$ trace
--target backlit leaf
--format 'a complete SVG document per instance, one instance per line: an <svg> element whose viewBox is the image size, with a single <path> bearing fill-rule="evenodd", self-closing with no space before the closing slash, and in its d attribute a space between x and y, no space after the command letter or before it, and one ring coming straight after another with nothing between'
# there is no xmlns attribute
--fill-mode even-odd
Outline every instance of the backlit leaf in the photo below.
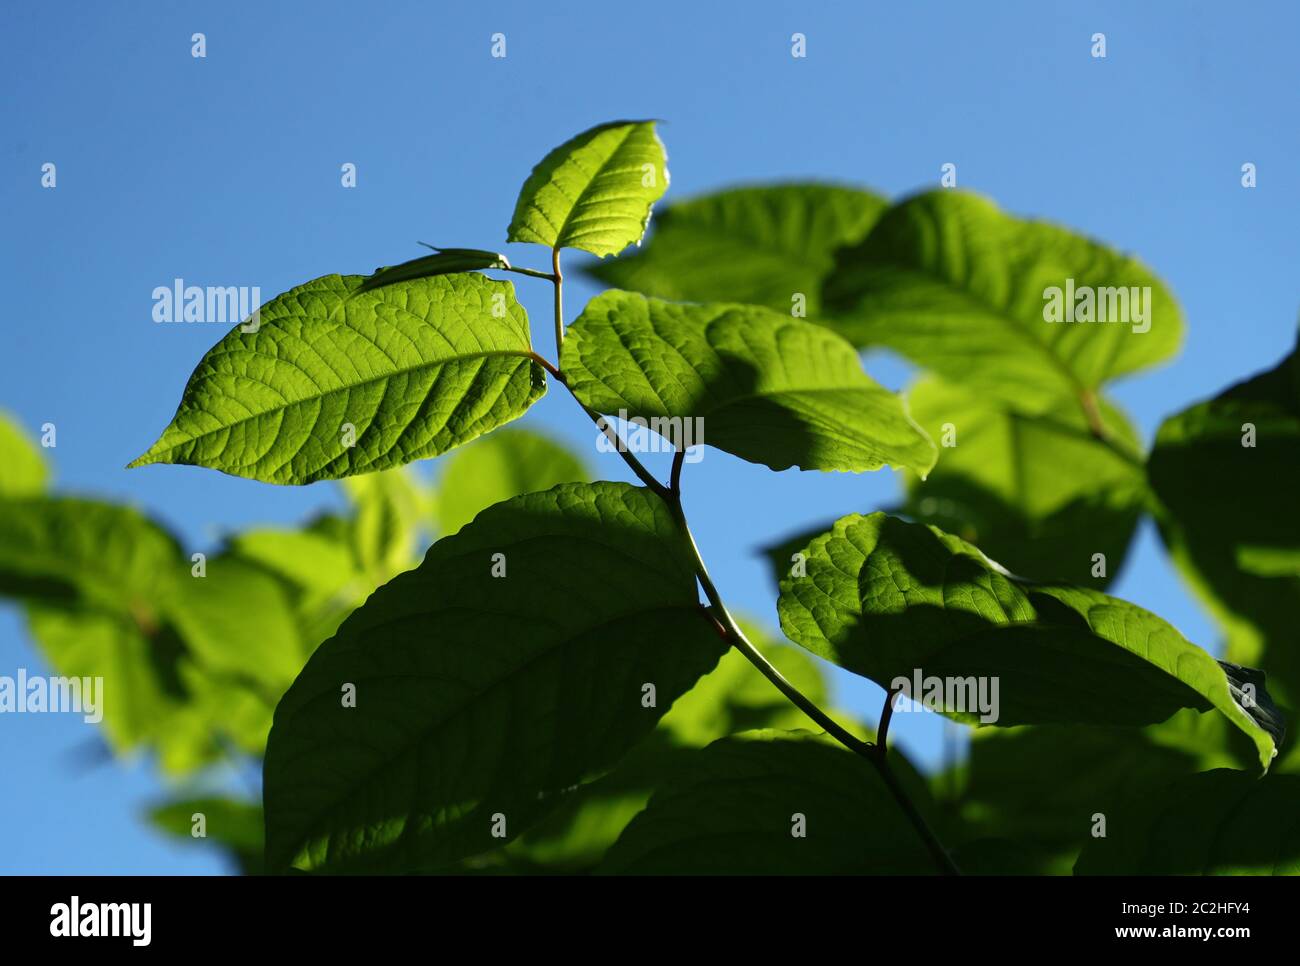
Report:
<svg viewBox="0 0 1300 966"><path fill-rule="evenodd" d="M828 329L755 306L675 303L612 290L593 299L570 328L561 352L562 368L574 393L586 405L602 413L648 420L650 429L690 445L705 443L777 470L797 466L803 469L865 471L887 465L911 468L924 475L934 463L935 447L908 415L901 400L866 376L854 348Z"/></svg>
<svg viewBox="0 0 1300 966"><path fill-rule="evenodd" d="M840 250L823 288L823 303L836 328L857 345L888 347L954 382L1028 412L1043 412L1064 399L1076 401L1113 379L1166 361L1180 345L1183 323L1179 309L1164 284L1141 263L1102 244L1052 224L1012 217L977 195L940 188L892 205L860 242ZM1094 322L1066 321L1081 318L1090 296ZM1044 311L1059 305L1062 321L1048 321ZM1098 322L1102 307L1113 321Z"/></svg>
<svg viewBox="0 0 1300 966"><path fill-rule="evenodd" d="M789 315L798 306L811 318L819 312L821 280L831 271L834 250L861 239L887 206L883 198L862 190L829 184L797 183L735 188L672 204L657 212L652 236L639 252L591 265L586 271L612 287L672 300L758 304Z"/></svg>
<svg viewBox="0 0 1300 966"><path fill-rule="evenodd" d="M653 204L667 189L669 178L663 146L654 130L654 121L617 121L591 128L550 152L533 170L521 190L506 238L511 242L534 242L554 248L578 248L603 257L617 253L643 237Z"/></svg>
<svg viewBox="0 0 1300 966"><path fill-rule="evenodd" d="M299 484L385 469L443 453L521 415L545 392L543 370L531 359L527 318L510 283L471 273L422 278L362 292L361 276L325 276L291 290L262 307L256 332L234 328L202 360L186 386L178 412L159 440L130 466L166 463L199 465L266 482Z"/></svg>

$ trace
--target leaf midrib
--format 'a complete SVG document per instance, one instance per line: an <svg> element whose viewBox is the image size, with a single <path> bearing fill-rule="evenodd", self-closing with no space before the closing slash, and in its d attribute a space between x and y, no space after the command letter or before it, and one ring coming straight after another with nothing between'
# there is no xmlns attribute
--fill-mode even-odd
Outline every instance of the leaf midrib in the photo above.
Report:
<svg viewBox="0 0 1300 966"><path fill-rule="evenodd" d="M574 166L586 179L586 183L571 204L555 236L554 247L560 248L570 227L575 214L588 196L596 180L606 169L612 160L625 146L637 129L638 124L630 124L617 144L598 165L594 174L588 175L579 168L575 159ZM556 186L557 191L561 190L559 179L553 179L552 183ZM535 206L536 210L542 212L540 206Z"/></svg>
<svg viewBox="0 0 1300 966"><path fill-rule="evenodd" d="M155 452L153 448L147 453L131 463L128 468L142 465L141 460L148 458L150 462L156 462L163 453L170 454L181 446L222 433L242 424L307 403L317 402L337 393L348 392L400 376L450 364L488 358L516 358L532 360L532 352L523 350L489 350L422 362L411 366L398 368L382 374L328 390L322 391L293 400L278 407L262 410L223 424L218 428L192 436L168 445L166 449ZM186 412L194 412L199 410L191 409Z"/></svg>

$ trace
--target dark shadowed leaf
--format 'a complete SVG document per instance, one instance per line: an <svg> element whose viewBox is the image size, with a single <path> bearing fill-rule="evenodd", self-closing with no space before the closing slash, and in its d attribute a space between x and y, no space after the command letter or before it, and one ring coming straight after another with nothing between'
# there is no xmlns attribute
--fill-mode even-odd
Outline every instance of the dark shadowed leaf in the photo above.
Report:
<svg viewBox="0 0 1300 966"><path fill-rule="evenodd" d="M1300 470L1300 369L1295 351L1276 366L1166 420L1159 429L1148 465L1150 483L1161 504L1160 529L1175 561L1226 632L1228 659L1266 667L1276 696L1291 707L1300 702L1300 650L1296 646L1296 615L1300 610L1300 504L1296 501L1297 475Z"/></svg>
<svg viewBox="0 0 1300 966"><path fill-rule="evenodd" d="M964 839L1020 843L1031 862L1023 871L1069 874L1080 850L1092 836L1098 814L1111 815L1127 798L1207 768L1249 766L1255 759L1255 747L1220 714L1183 710L1165 722L1142 729L1097 726L1055 725L979 729L972 734L968 759L952 773L935 778L935 796L955 785L960 789L951 805L960 821L956 827ZM955 842L962 871L973 872L979 868L962 842Z"/></svg>
<svg viewBox="0 0 1300 966"><path fill-rule="evenodd" d="M1248 772L1220 769L1194 775L1133 799L1106 817L1106 836L1089 839L1075 866L1076 875L1300 875L1300 775L1276 774L1261 778Z"/></svg>
<svg viewBox="0 0 1300 966"><path fill-rule="evenodd" d="M763 730L727 737L710 745L656 791L645 811L633 819L609 853L600 871L609 874L758 874L933 873L932 859L871 765L823 735Z"/></svg>
<svg viewBox="0 0 1300 966"><path fill-rule="evenodd" d="M919 381L907 395L913 417L939 444L939 462L925 482L909 476L906 501L900 512L920 522L931 524L973 543L1016 574L1036 580L1060 580L1104 590L1120 569L1147 497L1137 435L1123 413L1105 401L1098 407L1116 447L1131 454L1127 459L1092 435L1080 408L1068 402L1038 416L1019 413L932 376Z"/></svg>
<svg viewBox="0 0 1300 966"><path fill-rule="evenodd" d="M692 762L697 750L726 735L757 728L796 729L810 724L808 718L785 699L738 651L731 649L691 690L677 700L654 731L607 774L574 790L561 806L507 849L513 859L526 861L532 869L577 871L592 869L658 787L663 787L672 775ZM776 642L768 633L744 620L745 633L767 658L812 701L824 702L828 694L817 662L803 650Z"/></svg>
<svg viewBox="0 0 1300 966"><path fill-rule="evenodd" d="M901 678L911 683L916 677L964 682L960 697L966 707L945 707L945 713L965 722L1000 725L1060 723L1142 725L1163 721L1182 708L1217 709L1253 740L1263 767L1268 768L1281 737L1270 699L1253 672L1218 662L1152 613L1098 591L1025 581L1012 577L972 546L939 530L879 514L845 517L806 548L806 575L787 575L781 580L780 615L787 636L821 656L889 688ZM998 688L992 708L976 711L970 686L983 683L985 700ZM1250 703L1241 701L1239 687L1249 682L1254 690ZM985 710L996 720L980 720Z"/></svg>
<svg viewBox="0 0 1300 966"><path fill-rule="evenodd" d="M456 534L436 543L420 566L379 589L315 654L277 709L265 765L269 865L335 869L412 870L437 867L503 845L560 801L566 789L607 769L651 730L672 702L716 663L724 648L699 604L690 552L665 503L648 491L617 483L563 484L493 506ZM355 708L341 700L346 685L355 686ZM645 706L646 685L654 685L655 705Z"/></svg>
<svg viewBox="0 0 1300 966"><path fill-rule="evenodd" d="M459 248L435 249L433 254L405 262L395 266L381 267L363 281L358 290L366 291L403 281L449 274L490 269L507 269L511 266L505 256L491 251Z"/></svg>

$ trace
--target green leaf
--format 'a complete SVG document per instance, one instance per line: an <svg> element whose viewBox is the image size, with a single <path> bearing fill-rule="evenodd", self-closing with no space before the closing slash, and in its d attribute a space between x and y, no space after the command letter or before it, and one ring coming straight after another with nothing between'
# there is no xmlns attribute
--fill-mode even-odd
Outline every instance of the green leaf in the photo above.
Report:
<svg viewBox="0 0 1300 966"><path fill-rule="evenodd" d="M695 750L732 733L761 727L796 729L809 723L807 717L784 698L737 650L729 649L714 668L673 704L656 729L607 774L572 791L563 804L506 849L511 857L548 871L591 871L634 816L644 808L654 790L664 784L673 773L690 763ZM746 635L778 670L816 704L823 704L827 697L826 684L814 659L801 649L775 642L767 632L742 620Z"/></svg>
<svg viewBox="0 0 1300 966"><path fill-rule="evenodd" d="M1295 616L1300 606L1300 512L1294 495L1300 456L1300 365L1293 351L1280 364L1166 420L1159 429L1148 463L1149 483L1161 503L1160 530L1176 563L1226 632L1228 659L1267 667L1278 698L1288 705L1300 704L1300 651L1295 646Z"/></svg>
<svg viewBox="0 0 1300 966"><path fill-rule="evenodd" d="M301 667L303 655L286 601L277 583L259 569L223 554L204 561L206 577L192 576L191 564L169 533L134 509L73 497L52 497L0 502L0 591L20 599L80 611L97 611L127 620L149 637L169 627L182 635L185 647L214 671L247 671L250 678L287 684Z"/></svg>
<svg viewBox="0 0 1300 966"><path fill-rule="evenodd" d="M135 509L82 498L58 496L0 500L0 593L22 599L80 603L137 618L142 625L157 624L157 604L181 574L188 574L189 565L172 535Z"/></svg>
<svg viewBox="0 0 1300 966"><path fill-rule="evenodd" d="M294 680L308 656L283 586L261 569L233 554L221 553L206 560L205 577L186 577L176 582L173 597L164 603L164 612L180 634L186 646L204 668L212 672L234 676L266 686L272 701Z"/></svg>
<svg viewBox="0 0 1300 966"><path fill-rule="evenodd" d="M515 496L547 489L559 483L587 481L591 478L587 465L566 447L546 436L529 430L510 428L480 440L458 451L447 459L437 485L438 495L434 516L442 533L453 533L459 530L481 510Z"/></svg>
<svg viewBox="0 0 1300 966"><path fill-rule="evenodd" d="M398 265L379 268L362 282L357 291L366 291L404 281L441 275L493 269L510 269L510 264L507 258L502 254L484 250L457 248L442 249L434 248L435 254L408 261Z"/></svg>
<svg viewBox="0 0 1300 966"><path fill-rule="evenodd" d="M1017 574L1037 580L1058 580L1104 589L1120 570L1146 499L1145 479L1139 460L1140 442L1124 413L1103 400L1097 408L1115 445L1134 455L1126 459L1092 435L1081 409L1069 402L1041 415L1022 414L932 376L920 380L907 395L913 417L940 445L937 467L924 482L909 476L903 514L961 536ZM1099 577L1094 554L1104 554L1104 571Z"/></svg>
<svg viewBox="0 0 1300 966"><path fill-rule="evenodd" d="M142 746L154 747L167 771L187 772L209 762L220 750L216 737L224 734L249 751L261 751L275 701L301 668L307 653L281 582L262 569L224 553L205 560L206 577L192 576L191 563L168 532L133 509L79 498L47 497L0 501L0 593L26 602L30 632L54 670L63 676L104 678L103 726L112 749L121 754Z"/></svg>
<svg viewBox="0 0 1300 966"><path fill-rule="evenodd" d="M1107 815L1107 836L1089 839L1075 867L1076 875L1300 875L1300 775L1270 775L1262 779L1245 772L1220 769L1201 773L1129 802L1126 807Z"/></svg>
<svg viewBox="0 0 1300 966"><path fill-rule="evenodd" d="M306 654L333 634L341 623L386 577L378 579L362 571L351 542L348 533L338 537L315 529L295 530L268 528L237 534L230 539L230 551L241 559L260 568L280 580L288 594Z"/></svg>
<svg viewBox="0 0 1300 966"><path fill-rule="evenodd" d="M1219 663L1154 615L1134 605L1093 590L1014 579L974 547L939 530L879 514L844 517L806 548L806 576L785 575L778 606L784 631L796 643L887 688L901 678L973 679L971 683L999 687L990 722L971 709L945 708L957 720L1003 726L1050 723L1142 725L1163 721L1181 708L1216 708L1254 741L1262 765L1267 769L1281 735L1259 673ZM1251 707L1244 707L1238 692L1247 683L1256 691Z"/></svg>
<svg viewBox="0 0 1300 966"><path fill-rule="evenodd" d="M863 471L887 465L909 467L924 475L934 463L935 447L910 418L899 398L876 384L864 373L854 348L827 329L755 306L672 303L612 290L593 299L570 328L561 353L561 366L575 395L592 410L646 420L651 430L689 445L705 442L742 458L780 470L795 466L805 469Z"/></svg>
<svg viewBox="0 0 1300 966"><path fill-rule="evenodd" d="M696 756L690 768L674 775L654 795L645 811L633 820L609 852L600 871L609 874L766 874L933 873L933 861L871 765L823 735L766 730L743 733L717 741ZM800 816L803 820L803 836L792 834Z"/></svg>
<svg viewBox="0 0 1300 966"><path fill-rule="evenodd" d="M505 856L516 862L525 862L532 871L573 873L593 871L632 819L644 809L654 791L674 772L688 763L697 750L676 744L661 724L605 774L571 791L557 807L504 850ZM695 694L693 689L674 705L674 709Z"/></svg>
<svg viewBox="0 0 1300 966"><path fill-rule="evenodd" d="M531 358L527 317L510 284L472 273L423 278L362 292L362 277L328 275L289 291L262 307L256 333L236 327L206 354L186 386L178 412L159 440L130 467L166 462L199 465L266 482L300 484L380 470L440 454L522 415L545 391L544 372Z"/></svg>
<svg viewBox="0 0 1300 966"><path fill-rule="evenodd" d="M357 568L372 577L374 587L417 564L416 551L430 511L431 497L425 486L403 467L392 470L345 479L342 484L354 508L354 518L350 527Z"/></svg>
<svg viewBox="0 0 1300 966"><path fill-rule="evenodd" d="M1129 797L1158 789L1169 782L1207 768L1248 764L1255 757L1254 747L1219 714L1184 710L1165 722L1142 729L1097 726L1059 725L979 729L971 735L969 758L956 773L935 779L937 796L942 786L958 782L963 786L955 804L962 832L973 839L1002 839L1023 845L1040 860L1035 872L1069 873L1080 850L1092 837L1097 813L1111 816ZM1228 744L1231 735L1239 736L1246 747L1241 758ZM963 863L963 872L976 869ZM958 844L959 861L964 849Z"/></svg>
<svg viewBox="0 0 1300 966"><path fill-rule="evenodd" d="M699 604L691 553L666 504L648 491L619 483L567 484L497 504L455 535L436 542L421 565L380 589L316 652L277 709L264 769L269 866L389 871L431 869L502 845L559 802L565 789L607 768L652 729L671 703L716 663L724 647ZM356 687L356 707L343 707L340 690L348 683ZM644 685L655 685L655 707L643 707ZM496 814L505 817L505 838L492 835Z"/></svg>
<svg viewBox="0 0 1300 966"><path fill-rule="evenodd" d="M539 243L556 249L577 248L602 257L618 253L643 237L653 204L664 194L669 182L665 152L651 121L617 121L591 128L550 152L533 170L521 189L506 241Z"/></svg>
<svg viewBox="0 0 1300 966"><path fill-rule="evenodd" d="M168 627L143 628L129 617L92 608L36 602L25 605L29 634L56 675L80 678L102 678L99 706L103 718L99 724L113 753L124 755L146 746L156 751L163 771L179 774L192 771L214 760L219 751L207 722L192 709L184 675L186 660L183 645Z"/></svg>
<svg viewBox="0 0 1300 966"><path fill-rule="evenodd" d="M20 426L19 422L4 411L0 410L0 490L0 498L7 498L36 495L44 491L48 483L49 471L41 451L34 444Z"/></svg>
<svg viewBox="0 0 1300 966"><path fill-rule="evenodd" d="M819 314L821 281L832 270L834 250L861 239L887 206L885 200L867 191L828 184L798 183L730 189L670 205L656 214L654 234L638 253L590 266L586 271L608 285L670 300L758 304L790 315L797 295L804 296L804 309L809 317Z"/></svg>
<svg viewBox="0 0 1300 966"><path fill-rule="evenodd" d="M331 594L358 577L359 573L354 548L338 538L310 529L296 530L263 528L235 534L230 538L230 549L242 558L260 566L296 587L304 589L322 589Z"/></svg>
<svg viewBox="0 0 1300 966"><path fill-rule="evenodd" d="M1180 310L1161 281L1139 262L1097 242L1047 223L1006 216L989 201L972 194L942 189L921 194L893 205L860 243L841 250L822 290L826 311L836 317L835 327L857 345L890 347L917 363L982 395L992 396L1026 412L1044 412L1064 399L1076 400L1113 379L1165 361L1179 348L1183 325ZM1110 313L1131 321L1085 323L1045 320L1046 292L1056 287L1064 301L1068 283L1078 299L1086 287ZM1149 314L1139 323L1136 305L1111 313L1110 289L1149 290Z"/></svg>

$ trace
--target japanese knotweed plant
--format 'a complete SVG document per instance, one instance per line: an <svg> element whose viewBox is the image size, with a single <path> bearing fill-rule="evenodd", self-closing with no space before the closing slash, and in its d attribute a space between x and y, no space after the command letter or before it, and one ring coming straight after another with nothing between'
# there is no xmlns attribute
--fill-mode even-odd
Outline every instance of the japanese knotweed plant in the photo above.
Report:
<svg viewBox="0 0 1300 966"><path fill-rule="evenodd" d="M445 871L501 848L628 759L655 770L644 750L662 717L734 648L817 730L738 730L701 750L687 768L665 766L602 861L604 871L957 872L921 780L886 743L896 695L917 675L999 682L995 721L947 705L939 709L967 724L1153 726L1181 713L1214 712L1269 766L1282 730L1258 672L1216 660L1155 615L1109 595L1068 514L1089 512L1091 544L1120 557L1148 495L1133 430L1100 392L1105 381L1164 359L1177 344L1182 322L1166 290L1140 264L1053 226L1013 219L972 195L934 191L891 206L864 191L817 185L743 189L671 207L645 250L592 270L615 284L566 323L562 249L613 257L641 239L670 178L653 122L618 121L586 131L547 154L523 183L506 238L549 248L549 267L520 267L494 251L451 247L368 276L324 275L276 297L203 356L161 438L132 464L189 463L264 482L297 485L367 474L442 454L523 416L554 381L602 431L639 482L566 483L495 503L376 591L316 649L277 705L264 760L267 870ZM780 626L797 645L885 687L887 695L875 735L844 723L778 670L725 605L693 538L682 501L687 448L679 428L701 419L709 445L774 470L869 472L890 465L912 479L904 515L850 515L778 552ZM1048 281L1069 276L1075 284L1147 288L1147 327L1044 325L1039 294ZM856 346L888 345L930 371L907 405L864 373ZM554 356L541 352L512 283L487 274L518 275L553 287ZM621 439L615 415L657 428L677 445L667 479L656 478ZM1037 481L994 479L989 447L1030 447L1027 465L1052 467ZM932 439L970 411L984 428L948 469ZM1015 575L962 536L984 543ZM985 502L968 505L974 479Z"/></svg>

